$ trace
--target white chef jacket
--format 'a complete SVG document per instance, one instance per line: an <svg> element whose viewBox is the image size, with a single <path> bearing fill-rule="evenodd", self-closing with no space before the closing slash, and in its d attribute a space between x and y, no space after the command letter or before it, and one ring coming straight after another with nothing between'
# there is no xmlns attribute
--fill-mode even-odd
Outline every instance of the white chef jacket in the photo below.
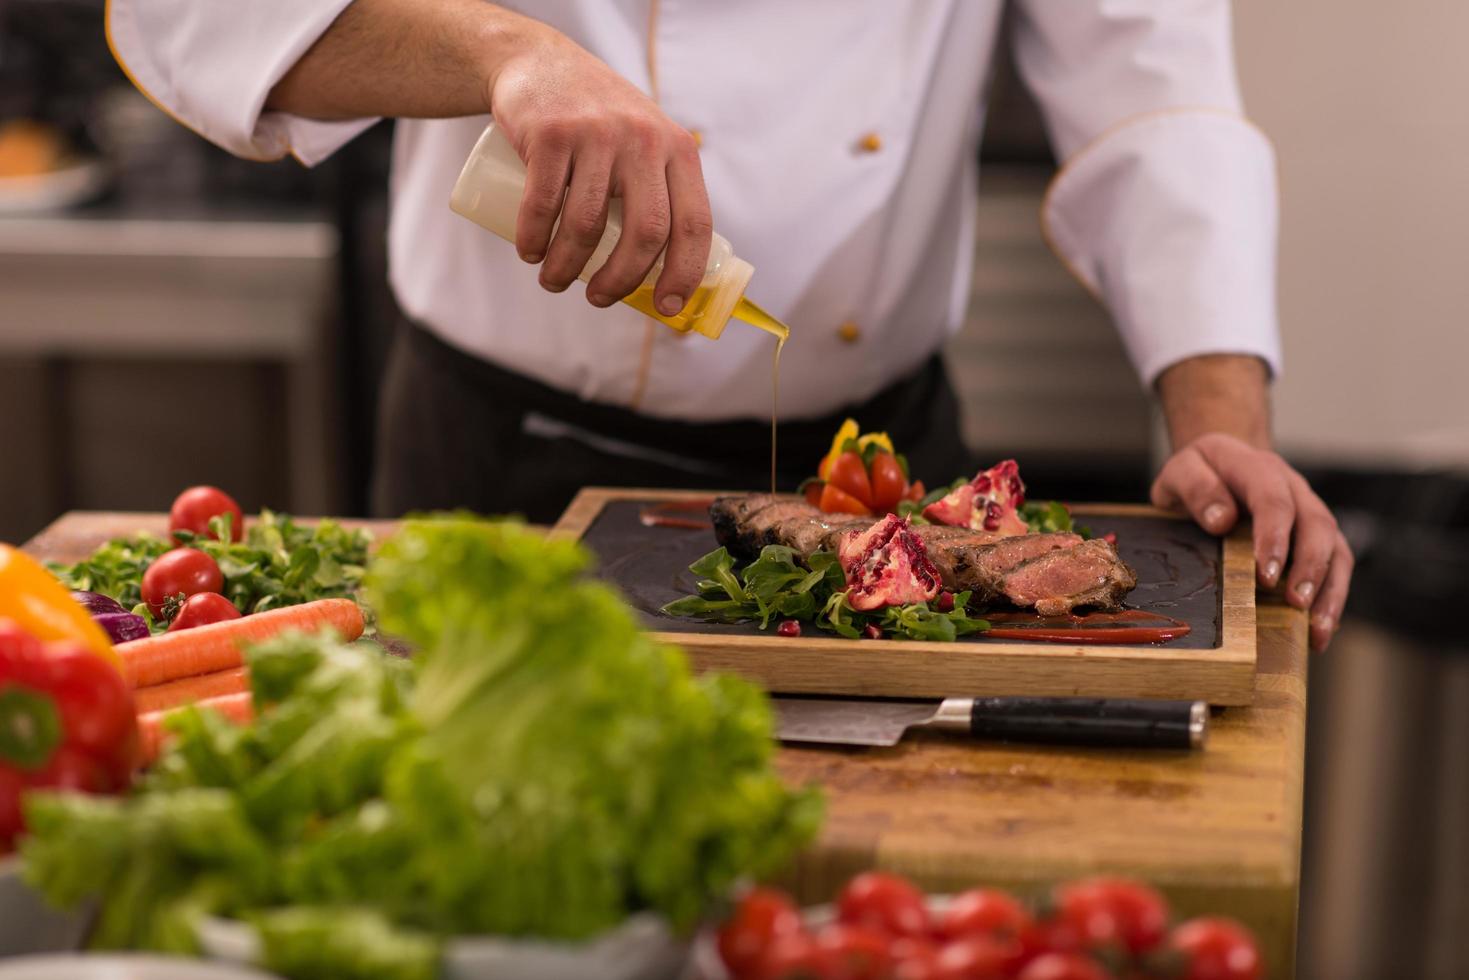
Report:
<svg viewBox="0 0 1469 980"><path fill-rule="evenodd" d="M793 328L782 364L782 417L813 417L865 398L919 366L962 324L969 295L984 87L1001 20L1002 0L524 0L507 4L563 31L657 100L668 116L697 134L716 227L757 270L747 294ZM1279 370L1274 281L1277 211L1273 153L1266 137L1241 116L1227 0L1019 0L1014 40L1018 67L1041 105L1061 167L1044 200L1041 225L1059 258L1108 308L1144 383L1180 359L1207 352L1254 353ZM718 342L679 335L621 304L603 311L586 304L580 288L551 295L509 244L449 210L450 188L488 117L400 121L393 150L389 247L391 285L406 314L465 351L589 400L633 407L651 415L711 420L768 414L771 338L733 322ZM322 122L262 109L269 91L351 0L109 0L108 35L116 57L140 89L183 123L240 156L316 164L375 121Z"/></svg>

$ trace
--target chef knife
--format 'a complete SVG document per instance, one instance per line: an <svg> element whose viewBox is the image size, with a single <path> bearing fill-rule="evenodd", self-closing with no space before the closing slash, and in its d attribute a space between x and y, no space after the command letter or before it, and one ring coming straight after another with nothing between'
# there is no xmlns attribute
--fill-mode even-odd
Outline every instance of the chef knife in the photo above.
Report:
<svg viewBox="0 0 1469 980"><path fill-rule="evenodd" d="M968 734L976 738L1086 746L1198 749L1204 745L1210 712L1203 701L1025 697L948 698L941 700L877 700L824 697L801 698L777 696L772 698L778 736L782 741L875 746L895 746L909 728L920 727Z"/></svg>

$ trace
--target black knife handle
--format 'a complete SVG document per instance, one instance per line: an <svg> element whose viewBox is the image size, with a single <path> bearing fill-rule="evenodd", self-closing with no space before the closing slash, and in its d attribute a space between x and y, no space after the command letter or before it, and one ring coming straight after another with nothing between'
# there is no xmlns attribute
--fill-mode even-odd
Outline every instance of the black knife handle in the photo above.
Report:
<svg viewBox="0 0 1469 980"><path fill-rule="evenodd" d="M1190 749L1201 748L1206 738L1209 714L1206 703L1198 701L1124 699L1022 697L989 697L972 699L968 728L975 737L1064 745Z"/></svg>

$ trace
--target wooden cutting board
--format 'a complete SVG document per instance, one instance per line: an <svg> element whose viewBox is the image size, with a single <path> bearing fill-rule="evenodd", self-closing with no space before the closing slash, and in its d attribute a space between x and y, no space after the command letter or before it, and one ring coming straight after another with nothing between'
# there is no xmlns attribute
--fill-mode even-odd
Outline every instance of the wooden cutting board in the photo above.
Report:
<svg viewBox="0 0 1469 980"><path fill-rule="evenodd" d="M667 602L695 591L688 564L717 546L712 530L647 526L641 518L647 507L663 502L713 496L711 492L591 488L582 489L551 532L582 541L596 556L599 575L619 588L661 638L684 647L696 669L736 672L776 692L898 697L1032 695L1198 699L1225 706L1251 703L1256 666L1255 572L1248 526L1221 540L1208 536L1191 523L1150 507L1127 505L1075 505L1072 513L1096 534L1117 533L1119 552L1138 574L1139 583L1127 603L1189 623L1190 635L1157 646L1073 644L971 637L949 643L896 640L848 640L811 629L803 637L780 637L753 624L717 624L667 616L658 611Z"/></svg>

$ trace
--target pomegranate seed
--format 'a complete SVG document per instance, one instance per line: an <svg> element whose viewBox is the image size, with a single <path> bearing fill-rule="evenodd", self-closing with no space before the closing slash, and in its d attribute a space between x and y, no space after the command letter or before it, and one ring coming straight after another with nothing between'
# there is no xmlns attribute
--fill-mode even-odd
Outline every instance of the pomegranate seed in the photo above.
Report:
<svg viewBox="0 0 1469 980"><path fill-rule="evenodd" d="M799 621L795 620L785 620L779 624L776 631L778 635L789 637L799 637L801 634L801 626Z"/></svg>
<svg viewBox="0 0 1469 980"><path fill-rule="evenodd" d="M875 624L867 624L863 630L863 636L869 639L882 639L884 635L883 630Z"/></svg>
<svg viewBox="0 0 1469 980"><path fill-rule="evenodd" d="M1103 540L1110 544L1115 548L1117 543L1117 536L1115 532L1109 532L1103 535Z"/></svg>
<svg viewBox="0 0 1469 980"><path fill-rule="evenodd" d="M986 493L990 491L992 487L992 481L989 476L982 474L975 478L972 485L977 492L982 493Z"/></svg>
<svg viewBox="0 0 1469 980"><path fill-rule="evenodd" d="M954 595L951 591L946 590L941 592L936 601L936 608L938 612L947 613L953 610L955 602Z"/></svg>

